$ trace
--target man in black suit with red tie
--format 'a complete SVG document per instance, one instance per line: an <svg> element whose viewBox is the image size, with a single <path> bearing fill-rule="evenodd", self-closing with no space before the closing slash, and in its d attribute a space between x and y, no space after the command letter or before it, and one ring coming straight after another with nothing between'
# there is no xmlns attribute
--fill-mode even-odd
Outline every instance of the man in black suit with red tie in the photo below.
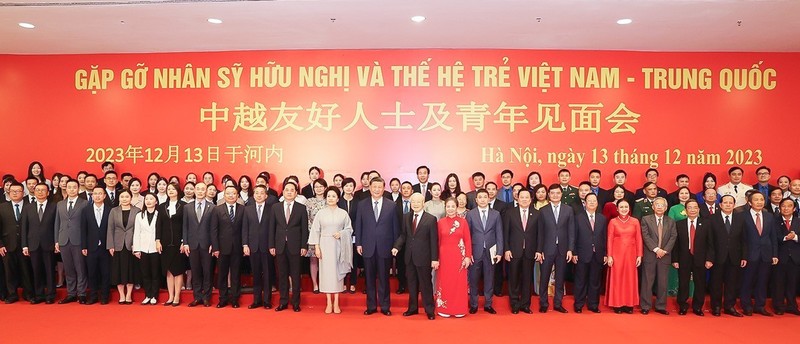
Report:
<svg viewBox="0 0 800 344"><path fill-rule="evenodd" d="M742 251L741 241L742 237L742 222L740 218L734 216L735 198L731 195L726 195L721 198L720 205L720 211L711 217L712 234L714 249L712 260L713 265L710 287L712 316L720 316L722 308L726 314L736 317L743 317L734 307L740 286L740 282Z"/></svg>
<svg viewBox="0 0 800 344"><path fill-rule="evenodd" d="M528 314L532 313L530 308L531 300L531 289L533 266L537 246L538 232L538 223L540 212L531 206L531 192L527 189L521 189L518 194L519 206L507 211L503 217L504 258L507 262L508 272L510 301L513 314L517 314L521 311Z"/></svg>
<svg viewBox="0 0 800 344"><path fill-rule="evenodd" d="M432 271L438 269L439 263L438 230L436 217L423 211L424 203L424 195L415 192L411 197L411 211L402 217L402 231L393 246L392 255L396 257L401 248L405 247L405 256L400 258L405 260L409 294L409 303L408 310L404 312L403 317L418 314L418 297L421 290L424 309L429 320L434 320L435 303L433 297Z"/></svg>
<svg viewBox="0 0 800 344"><path fill-rule="evenodd" d="M795 202L791 199L787 198L780 201L780 214L776 215L778 222L778 239L779 243L778 254L779 263L775 271L775 293L773 296L773 307L776 314L781 315L785 312L796 315L800 315L796 299L798 274L800 271L800 244L798 241L798 233L800 233L800 218L795 215Z"/></svg>
<svg viewBox="0 0 800 344"><path fill-rule="evenodd" d="M279 273L279 283L280 299L279 306L274 309L279 312L288 308L289 298L289 277L292 281L292 290L291 301L295 312L300 312L301 258L306 255L309 232L307 211L305 206L295 201L297 195L298 185L291 181L284 184L283 189L284 201L274 204L269 219L270 226L269 245L270 253L276 257L276 266Z"/></svg>
<svg viewBox="0 0 800 344"><path fill-rule="evenodd" d="M777 265L779 261L778 256L777 224L773 216L764 210L765 196L759 192L754 192L748 198L749 209L735 215L743 221L742 244L742 256L741 265L744 269L742 287L740 299L744 315L751 316L754 312L766 316L773 316L765 308L770 269L772 265ZM755 298L755 304L751 298Z"/></svg>
<svg viewBox="0 0 800 344"><path fill-rule="evenodd" d="M234 186L227 186L224 190L224 203L217 206L212 210L212 216L210 228L210 234L213 256L218 257L218 280L219 302L216 308L224 308L229 302L233 308L239 308L239 299L241 291L240 280L240 266L243 255L242 234L242 227L244 206L236 202L239 197L239 189ZM226 277L230 273L230 288Z"/></svg>
<svg viewBox="0 0 800 344"><path fill-rule="evenodd" d="M48 304L53 304L56 296L55 287L55 264L54 247L55 239L54 235L56 211L56 203L49 200L49 188L45 183L40 183L34 188L35 202L26 207L22 220L22 235L21 242L23 255L30 257L32 265L34 286L34 298L29 301L33 304L44 302Z"/></svg>
<svg viewBox="0 0 800 344"><path fill-rule="evenodd" d="M250 257L253 276L253 302L247 309L253 309L262 306L267 309L272 308L271 299L270 263L268 242L269 234L269 217L271 207L277 202L277 198L269 194L266 185L259 185L254 188L253 195L255 203L245 207L242 228L243 254Z"/></svg>
<svg viewBox="0 0 800 344"><path fill-rule="evenodd" d="M584 304L588 305L588 310L594 313L599 313L599 299L603 268L607 261L606 247L607 220L598 210L599 206L598 196L590 192L584 197L585 209L575 213L576 241L575 248L577 253L573 257L573 261L576 265L575 270L575 300L574 309L576 313L581 313Z"/></svg>
<svg viewBox="0 0 800 344"><path fill-rule="evenodd" d="M688 311L689 282L694 280L694 292L692 304L693 313L699 316L703 316L703 304L705 300L706 280L707 270L713 266L713 249L711 235L711 226L706 226L706 221L698 217L699 213L699 207L696 199L690 198L685 204L688 218L676 222L677 240L672 252L672 264L678 270L679 278L679 284L677 300L679 307L679 315L685 315Z"/></svg>
<svg viewBox="0 0 800 344"><path fill-rule="evenodd" d="M702 218L709 218L716 214L720 211L720 207L717 203L717 195L716 190L712 188L707 188L703 193L703 198L704 202L698 204L699 208L699 216Z"/></svg>

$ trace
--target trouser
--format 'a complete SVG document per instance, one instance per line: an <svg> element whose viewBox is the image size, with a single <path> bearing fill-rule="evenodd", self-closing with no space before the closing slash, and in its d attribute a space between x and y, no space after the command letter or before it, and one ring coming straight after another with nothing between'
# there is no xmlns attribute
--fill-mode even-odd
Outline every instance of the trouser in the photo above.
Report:
<svg viewBox="0 0 800 344"><path fill-rule="evenodd" d="M209 253L207 248L198 248L194 249L191 249L189 254L190 266L192 273L192 284L194 300L199 301L210 301L211 297L211 281L212 277L211 264L211 254Z"/></svg>
<svg viewBox="0 0 800 344"><path fill-rule="evenodd" d="M710 287L711 301L711 305L712 309L717 309L723 306L725 310L734 308L737 299L740 286L740 279L741 269L739 261L732 261L726 258L723 262L719 262L714 265L711 272L711 283ZM724 304L723 301L723 293L724 295Z"/></svg>
<svg viewBox="0 0 800 344"><path fill-rule="evenodd" d="M68 244L59 247L63 261L68 297L74 297L78 296L83 297L86 295L87 282L86 271L85 258L82 253L82 248L78 245Z"/></svg>
<svg viewBox="0 0 800 344"><path fill-rule="evenodd" d="M519 258L512 258L510 262L507 262L509 283L508 287L509 291L510 302L511 308L517 310L525 308L530 308L531 302L531 288L534 259L525 258L524 254Z"/></svg>
<svg viewBox="0 0 800 344"><path fill-rule="evenodd" d="M405 248L402 248L398 253L395 259L396 268L397 268L398 289L407 287L406 270L406 263L402 257L405 257Z"/></svg>
<svg viewBox="0 0 800 344"><path fill-rule="evenodd" d="M640 305L643 310L650 310L653 306L652 300L653 290L653 285L656 284L656 298L655 309L660 310L666 310L667 293L668 275L670 266L669 262L671 261L669 254L664 256L658 260L653 252L652 260L644 261L642 272L642 279L640 291Z"/></svg>
<svg viewBox="0 0 800 344"><path fill-rule="evenodd" d="M409 305L408 310L412 312L419 311L418 298L421 291L424 308L427 315L433 315L435 306L433 298L432 269L430 265L426 266L416 266L410 262L406 262L409 297Z"/></svg>
<svg viewBox="0 0 800 344"><path fill-rule="evenodd" d="M241 293L240 270L243 253L234 249L231 254L219 254L219 260L218 281L219 299L220 303L233 302L238 302ZM230 273L230 289L228 286L228 281L227 277Z"/></svg>
<svg viewBox="0 0 800 344"><path fill-rule="evenodd" d="M29 268L28 263L24 256L20 247L13 251L8 251L3 259L3 263L5 270L7 284L8 296L9 299L18 299L17 293L19 288L23 287L23 294L26 299L32 299L34 294L32 279L32 273Z"/></svg>
<svg viewBox="0 0 800 344"><path fill-rule="evenodd" d="M583 262L579 261L575 268L575 300L574 309L581 309L586 303L589 309L598 309L602 275L604 267L601 257L592 257L587 261Z"/></svg>
<svg viewBox="0 0 800 344"><path fill-rule="evenodd" d="M94 297L97 293L102 300L108 300L110 291L111 257L110 253L106 249L99 248L94 251L90 251L86 259L87 265L88 285L91 292L90 296Z"/></svg>
<svg viewBox="0 0 800 344"><path fill-rule="evenodd" d="M540 286L539 287L540 293L539 298L540 300L539 304L541 308L549 308L548 296L549 274L555 265L555 291L553 301L554 307L562 307L562 302L564 294L564 277L567 263L565 254L555 254L553 255L545 255L545 258L541 266Z"/></svg>
<svg viewBox="0 0 800 344"><path fill-rule="evenodd" d="M694 292L692 300L692 308L696 311L701 311L705 300L706 280L706 273L707 271L704 266L699 266L688 264L684 264L690 266L685 266L681 264L678 269L679 283L677 298L677 303L681 309L688 309L688 302L690 281L694 281Z"/></svg>
<svg viewBox="0 0 800 344"><path fill-rule="evenodd" d="M757 261L748 261L744 269L743 278L743 282L740 295L740 302L743 310L753 310L754 307L753 298L755 299L755 309L759 310L764 309L766 304L767 286L771 266L771 262L759 260Z"/></svg>
<svg viewBox="0 0 800 344"><path fill-rule="evenodd" d="M38 249L29 251L32 265L34 285L34 293L36 299L54 301L56 296L55 283L55 258L52 249L48 250L42 249Z"/></svg>
<svg viewBox="0 0 800 344"><path fill-rule="evenodd" d="M484 307L492 307L494 280L494 267L491 261L492 257L491 257L488 249L483 249L483 255L481 259L476 261L470 266L468 271L469 289L469 304L470 308L478 308L478 286L482 276L484 289L483 292L485 300Z"/></svg>
<svg viewBox="0 0 800 344"><path fill-rule="evenodd" d="M796 302L798 272L800 269L800 265L790 260L786 261L780 261L776 268L776 284L775 293L773 296L773 308L777 311L785 311L788 303L788 310L798 310L797 300Z"/></svg>
<svg viewBox="0 0 800 344"><path fill-rule="evenodd" d="M367 310L376 310L379 303L381 311L390 311L389 270L392 261L391 257L382 258L376 254L371 257L363 257L364 262L367 299ZM397 260L402 262L402 259Z"/></svg>
<svg viewBox="0 0 800 344"><path fill-rule="evenodd" d="M502 293L503 289L503 284L507 277L508 279L507 273L508 275L508 264L505 260L501 260L501 261L495 264L494 267L495 268L493 282L494 283L493 287L493 291L498 293Z"/></svg>
<svg viewBox="0 0 800 344"><path fill-rule="evenodd" d="M287 247L283 252L276 255L276 260L279 277L280 305L284 306L288 305L289 299L289 277L291 277L292 283L292 288L291 301L293 306L299 306L300 302L300 295L301 283L300 279L301 269L301 257L299 252L291 252Z"/></svg>
<svg viewBox="0 0 800 344"><path fill-rule="evenodd" d="M259 252L251 252L250 259L253 276L253 303L258 304L263 303L271 305L271 291L270 276L271 268L269 262L269 257L272 257L266 249Z"/></svg>
<svg viewBox="0 0 800 344"><path fill-rule="evenodd" d="M141 256L142 286L145 292L145 296L148 298L157 298L159 291L161 272L160 274L159 253L142 253Z"/></svg>

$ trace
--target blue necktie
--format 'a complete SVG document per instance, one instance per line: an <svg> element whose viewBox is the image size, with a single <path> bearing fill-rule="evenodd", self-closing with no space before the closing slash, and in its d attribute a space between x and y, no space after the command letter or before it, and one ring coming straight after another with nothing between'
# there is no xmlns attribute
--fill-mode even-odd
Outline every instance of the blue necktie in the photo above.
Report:
<svg viewBox="0 0 800 344"><path fill-rule="evenodd" d="M403 200L404 204L403 213L405 214L409 212L409 201L407 200Z"/></svg>
<svg viewBox="0 0 800 344"><path fill-rule="evenodd" d="M230 214L229 212L230 222L232 223L234 222L235 212L234 214L234 209L233 205L230 205Z"/></svg>
<svg viewBox="0 0 800 344"><path fill-rule="evenodd" d="M19 221L20 219L21 214L19 206L19 204L15 204L15 212L16 220Z"/></svg>

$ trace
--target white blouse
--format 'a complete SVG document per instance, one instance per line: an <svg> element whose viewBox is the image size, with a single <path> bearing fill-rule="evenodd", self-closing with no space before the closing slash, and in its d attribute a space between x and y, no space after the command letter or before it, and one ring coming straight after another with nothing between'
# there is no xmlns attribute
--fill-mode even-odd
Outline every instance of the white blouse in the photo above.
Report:
<svg viewBox="0 0 800 344"><path fill-rule="evenodd" d="M157 224L159 214L157 210L155 210L152 223L148 223L147 211L142 211L135 216L135 222L133 242L133 252L152 253L157 253L155 240L156 236L156 222Z"/></svg>

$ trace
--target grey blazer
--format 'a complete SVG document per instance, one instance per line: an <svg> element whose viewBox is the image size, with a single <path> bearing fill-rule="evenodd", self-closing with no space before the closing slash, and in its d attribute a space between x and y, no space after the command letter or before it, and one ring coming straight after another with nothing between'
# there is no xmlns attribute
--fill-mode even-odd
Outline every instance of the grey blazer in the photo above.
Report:
<svg viewBox="0 0 800 344"><path fill-rule="evenodd" d="M641 223L643 244L644 246L644 261L657 260L656 254L652 251L658 246L659 241L658 237L657 222L655 214L643 216ZM671 253L677 238L677 233L676 224L674 220L665 215L663 217L663 222L662 245L661 249L668 252L661 260L665 264L671 264Z"/></svg>
<svg viewBox="0 0 800 344"><path fill-rule="evenodd" d="M132 251L135 222L135 216L141 211L136 207L132 206L127 221L127 226L123 226L123 217L122 208L119 206L112 209L109 215L109 220L107 236L107 249L114 249L115 251L119 251L126 247L130 251Z"/></svg>
<svg viewBox="0 0 800 344"><path fill-rule="evenodd" d="M60 201L57 205L55 228L55 233L56 243L61 246L70 244L73 245L81 245L81 225L80 227L82 209L89 204L87 200L82 198L79 196L74 203L72 211L68 211L68 206L69 200L67 199Z"/></svg>

